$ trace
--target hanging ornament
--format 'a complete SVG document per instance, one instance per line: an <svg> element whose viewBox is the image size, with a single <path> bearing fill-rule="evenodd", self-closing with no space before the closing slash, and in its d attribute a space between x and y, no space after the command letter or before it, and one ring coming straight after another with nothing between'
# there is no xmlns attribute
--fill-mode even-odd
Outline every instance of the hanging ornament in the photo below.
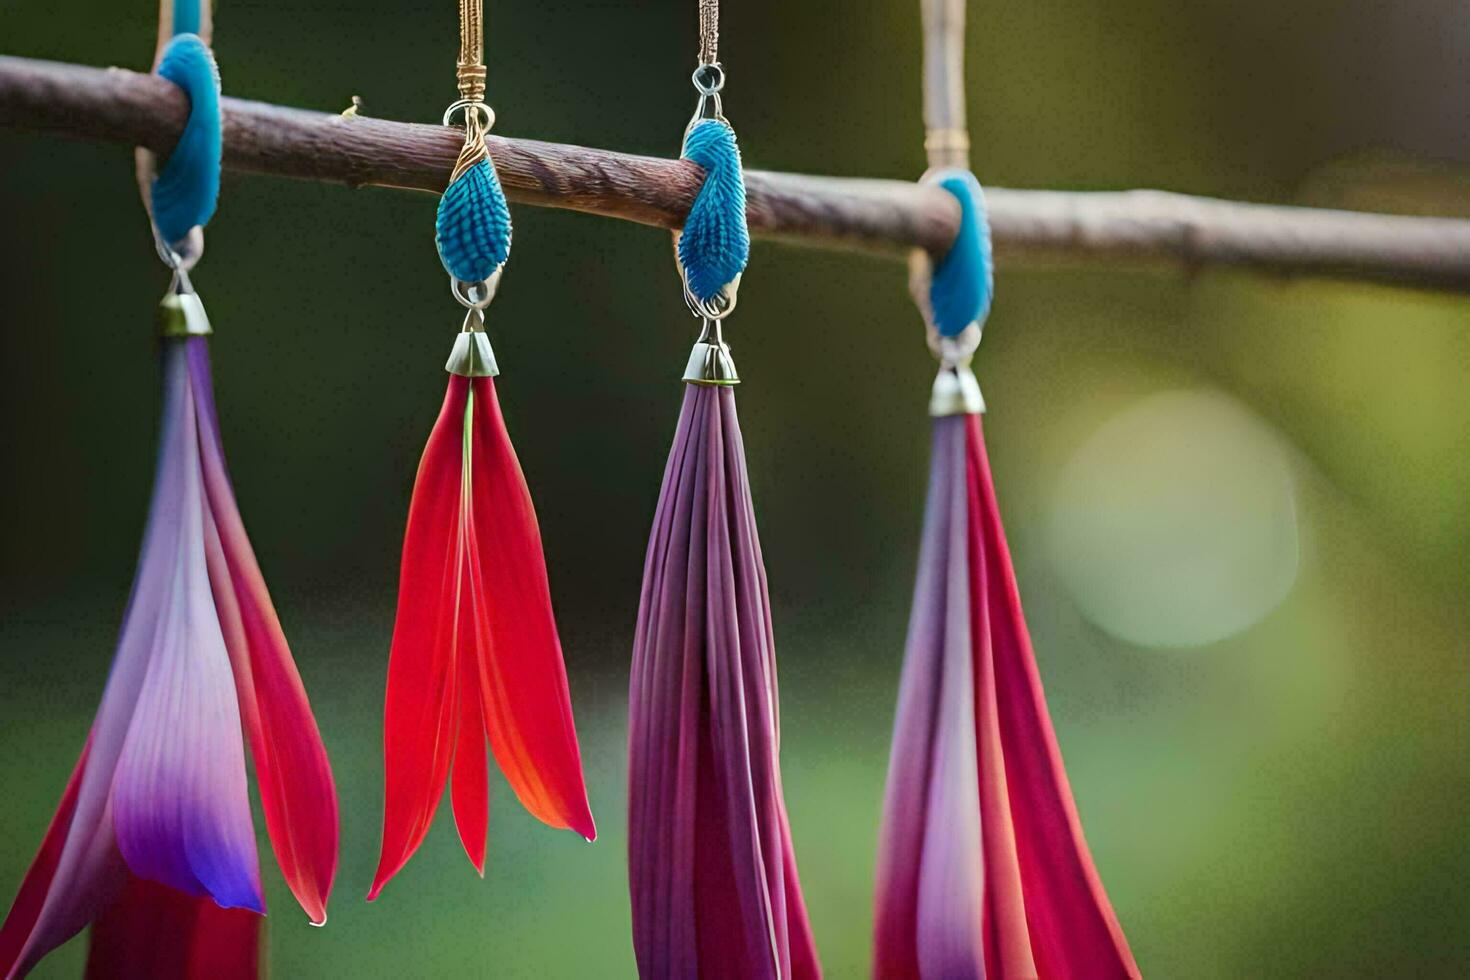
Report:
<svg viewBox="0 0 1470 980"><path fill-rule="evenodd" d="M683 377L687 384L647 551L632 662L630 690L629 869L634 947L643 978L817 978L820 970L799 884L781 784L775 653L768 593L735 404L736 371L721 332L722 319L732 311L749 248L740 162L733 131L721 112L722 70L715 57L716 4L701 1L701 61L693 77L700 104L686 132L683 156L703 166L707 176L676 246L686 301L703 325Z"/></svg>
<svg viewBox="0 0 1470 980"><path fill-rule="evenodd" d="M1137 977L1139 973L1090 857L1049 718L999 513L980 420L985 405L970 365L992 297L990 241L981 188L968 171L946 171L926 178L956 196L963 214L959 235L949 254L934 269L921 298L940 366L930 400L933 447L922 543L888 775L877 870L874 977L999 978Z"/></svg>
<svg viewBox="0 0 1470 980"><path fill-rule="evenodd" d="M385 802L381 853L369 900L404 866L426 835L448 781L458 835L474 867L483 876L488 824L488 772L485 741L521 803L539 820L593 840L597 834L586 796L563 659L552 608L539 528L530 494L506 429L493 379L500 373L485 330L484 312L494 296L512 242L509 209L485 141L495 116L486 104L481 1L460 0L459 99L445 112L445 124L464 114L464 145L439 206L435 241L454 296L468 311L445 368L451 374L446 398L418 468L405 536L384 714Z"/></svg>
<svg viewBox="0 0 1470 980"><path fill-rule="evenodd" d="M287 884L314 924L323 924L337 859L337 803L329 764L301 682L237 509L221 443L207 349L210 324L188 274L202 252L202 226L215 211L221 146L218 73L208 47L198 35L175 29L208 30L208 10L192 0L182 0L162 17L167 38L156 71L188 94L191 111L176 148L154 178L151 156L142 156L140 176L160 253L173 272L173 282L161 305L164 398L158 466L137 572L112 667L93 726L52 823L0 932L0 978L21 977L50 951L92 922L88 977L231 979L258 976L260 917L264 910L243 745L248 737L268 833Z"/></svg>

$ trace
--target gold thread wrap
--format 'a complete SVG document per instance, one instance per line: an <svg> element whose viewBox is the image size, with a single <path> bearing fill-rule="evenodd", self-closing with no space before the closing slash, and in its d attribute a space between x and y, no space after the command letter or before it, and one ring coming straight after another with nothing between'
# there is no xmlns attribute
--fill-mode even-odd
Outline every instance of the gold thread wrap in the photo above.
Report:
<svg viewBox="0 0 1470 980"><path fill-rule="evenodd" d="M471 168L489 157L485 136L488 130L488 110L480 106L470 106L465 109L465 139L448 183L453 183Z"/></svg>
<svg viewBox="0 0 1470 980"><path fill-rule="evenodd" d="M483 24L483 0L459 0L460 47L457 62L457 85L461 98L454 108L463 108L465 120L465 139L450 178L450 183L456 181L468 170L489 157L485 136L494 122L493 112L484 104L487 70L484 63Z"/></svg>
<svg viewBox="0 0 1470 980"><path fill-rule="evenodd" d="M464 100L483 101L485 92L486 68L484 62L483 23L483 0L459 0L460 48L457 63L458 90Z"/></svg>
<svg viewBox="0 0 1470 980"><path fill-rule="evenodd" d="M718 44L719 6L718 0L698 0L699 24L699 64L712 65L717 63Z"/></svg>

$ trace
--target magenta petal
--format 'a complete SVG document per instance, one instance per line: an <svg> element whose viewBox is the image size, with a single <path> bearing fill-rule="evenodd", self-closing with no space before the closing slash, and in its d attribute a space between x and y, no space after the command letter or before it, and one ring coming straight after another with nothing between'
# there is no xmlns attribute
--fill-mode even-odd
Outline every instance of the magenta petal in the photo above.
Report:
<svg viewBox="0 0 1470 980"><path fill-rule="evenodd" d="M167 562L152 576L141 578L138 589L159 596L159 617L149 630L149 661L117 767L113 790L113 820L119 848L134 874L193 895L211 895L220 906L264 911L245 771L242 732L234 679L211 589L204 545L207 516L199 447L199 421L189 379L184 344L170 342L165 357L167 431L163 442L156 500L157 516L174 531L166 545Z"/></svg>
<svg viewBox="0 0 1470 980"><path fill-rule="evenodd" d="M984 610L975 612L989 623L990 648L976 651L991 658L999 736L1031 951L1040 976L1138 977L1139 971L1090 855L1049 715L1022 608L990 472L979 416L966 418L971 507L971 550L985 569Z"/></svg>
<svg viewBox="0 0 1470 980"><path fill-rule="evenodd" d="M635 950L643 977L809 978L821 976L796 873L780 779L775 657L765 574L758 541L733 393L729 388L687 387L647 553L630 684L630 882Z"/></svg>

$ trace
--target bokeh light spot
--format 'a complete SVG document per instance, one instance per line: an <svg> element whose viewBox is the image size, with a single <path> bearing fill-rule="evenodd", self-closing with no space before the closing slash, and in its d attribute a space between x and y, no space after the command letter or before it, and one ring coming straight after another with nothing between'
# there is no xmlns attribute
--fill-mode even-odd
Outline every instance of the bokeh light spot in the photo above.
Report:
<svg viewBox="0 0 1470 980"><path fill-rule="evenodd" d="M1167 391L1144 398L1101 424L1065 465L1052 492L1046 530L1048 555L1073 600L1092 623L1116 638L1145 647L1194 647L1222 640L1258 622L1287 596L1296 578L1299 561L1298 521L1290 453L1282 436L1234 400L1216 391Z"/></svg>

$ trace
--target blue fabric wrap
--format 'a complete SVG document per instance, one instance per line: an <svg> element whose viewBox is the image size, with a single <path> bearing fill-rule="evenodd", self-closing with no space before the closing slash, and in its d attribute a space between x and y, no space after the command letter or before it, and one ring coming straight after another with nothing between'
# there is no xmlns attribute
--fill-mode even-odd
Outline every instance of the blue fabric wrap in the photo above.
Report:
<svg viewBox="0 0 1470 980"><path fill-rule="evenodd" d="M194 34L201 34L202 18L201 0L174 0L171 31L173 35L189 33Z"/></svg>
<svg viewBox="0 0 1470 980"><path fill-rule="evenodd" d="M471 167L446 189L439 202L436 220L436 244L443 266L451 276L466 282L478 282L489 278L508 258L511 241L511 222L508 204L493 164L487 158Z"/></svg>
<svg viewBox="0 0 1470 980"><path fill-rule="evenodd" d="M702 301L715 296L744 270L749 258L750 240L745 208L746 198L739 152L733 128L721 120L707 119L696 124L686 136L682 156L706 169L705 181L691 208L678 243L678 258L684 270L690 292Z"/></svg>
<svg viewBox="0 0 1470 980"><path fill-rule="evenodd" d="M942 336L956 336L972 323L983 322L990 309L993 290L992 246L982 187L969 171L941 171L932 180L957 198L961 208L960 229L948 253L934 265L931 276L929 295L934 326Z"/></svg>
<svg viewBox="0 0 1470 980"><path fill-rule="evenodd" d="M170 244L182 241L194 226L206 224L215 212L219 190L222 147L219 72L210 50L197 35L186 33L174 37L165 49L156 73L184 90L190 101L190 113L176 146L152 182L151 201L153 221L164 241Z"/></svg>

